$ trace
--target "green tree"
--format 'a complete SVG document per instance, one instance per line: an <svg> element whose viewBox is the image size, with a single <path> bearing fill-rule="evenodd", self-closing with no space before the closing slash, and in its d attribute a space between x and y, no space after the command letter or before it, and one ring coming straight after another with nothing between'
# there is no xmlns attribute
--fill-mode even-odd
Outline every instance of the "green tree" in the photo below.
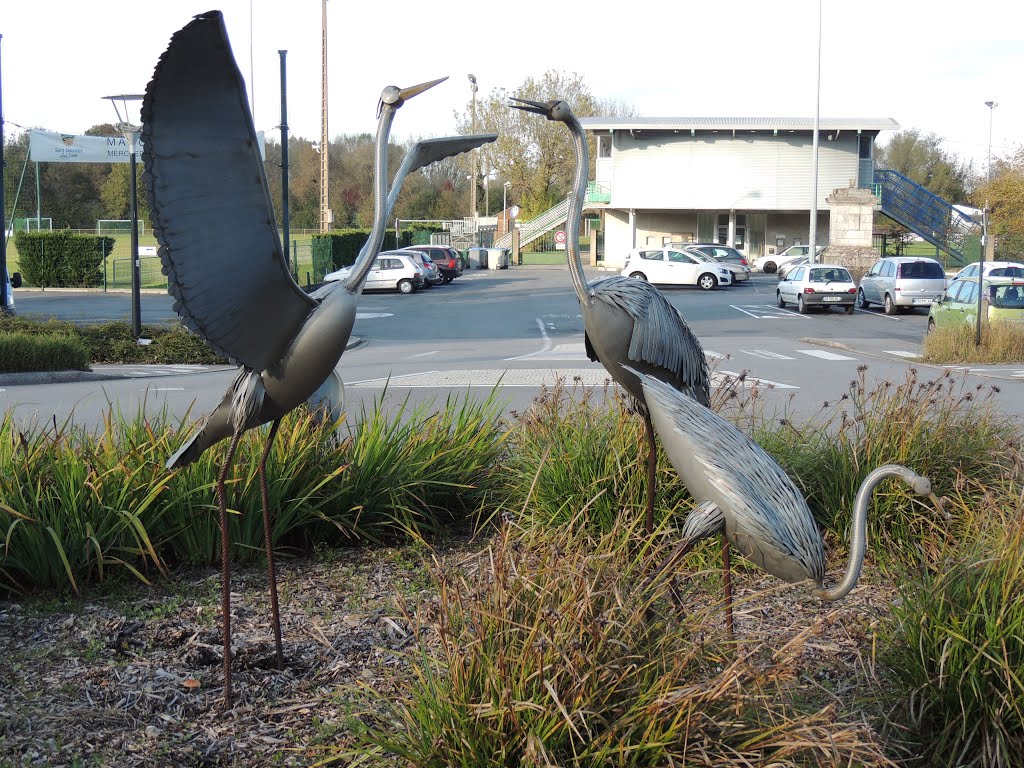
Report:
<svg viewBox="0 0 1024 768"><path fill-rule="evenodd" d="M924 134L917 129L908 129L895 134L886 145L879 147L876 158L877 167L893 170L909 178L938 196L953 204L963 203L968 199L973 171L971 166L941 149L941 138L934 133Z"/></svg>
<svg viewBox="0 0 1024 768"><path fill-rule="evenodd" d="M983 181L973 196L974 203L979 207L987 206L991 209L990 230L996 237L996 250L998 259L1019 260L1024 258L1024 147L1019 147L1013 154L1003 158L993 158L993 173L991 181Z"/></svg>
<svg viewBox="0 0 1024 768"><path fill-rule="evenodd" d="M529 77L511 93L499 87L477 101L475 125L478 133L489 132L498 133L498 140L479 149L478 176L494 169L500 178L512 181L511 196L522 208L524 217L536 215L565 197L571 185L575 164L571 138L564 125L546 120L540 116L509 108L509 97L543 101L558 98L569 102L576 117L603 116L628 116L636 112L622 103L599 100L591 94L581 75L549 70L539 78ZM457 119L459 133L471 134L474 122L472 108L468 103L466 112ZM595 154L592 137L589 141L592 172ZM467 157L462 160L462 168L468 171L472 161Z"/></svg>

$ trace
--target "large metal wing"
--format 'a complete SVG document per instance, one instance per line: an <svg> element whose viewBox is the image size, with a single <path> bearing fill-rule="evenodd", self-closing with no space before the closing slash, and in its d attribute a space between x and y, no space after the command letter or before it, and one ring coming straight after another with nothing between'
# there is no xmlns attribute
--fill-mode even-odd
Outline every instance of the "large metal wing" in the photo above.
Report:
<svg viewBox="0 0 1024 768"><path fill-rule="evenodd" d="M282 248L242 77L234 60L221 12L213 11L197 17L173 36L148 85L142 106L144 179L153 227L175 308L184 324L233 361L260 372L281 359L316 303L291 278Z"/></svg>
<svg viewBox="0 0 1024 768"><path fill-rule="evenodd" d="M387 200L386 210L390 216L405 178L409 174L440 160L475 149L482 145L496 140L498 134L485 134L463 135L421 140L406 155L393 180Z"/></svg>

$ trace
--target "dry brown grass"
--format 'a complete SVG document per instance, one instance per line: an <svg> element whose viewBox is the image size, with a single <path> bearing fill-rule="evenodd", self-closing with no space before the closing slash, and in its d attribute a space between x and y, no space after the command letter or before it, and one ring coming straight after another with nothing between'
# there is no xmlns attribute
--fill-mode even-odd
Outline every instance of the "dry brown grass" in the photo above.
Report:
<svg viewBox="0 0 1024 768"><path fill-rule="evenodd" d="M966 323L959 325L936 328L925 336L922 358L925 362L943 364L971 363L992 364L1024 362L1024 325L1008 322L994 322L982 324L981 344L976 346L976 325Z"/></svg>

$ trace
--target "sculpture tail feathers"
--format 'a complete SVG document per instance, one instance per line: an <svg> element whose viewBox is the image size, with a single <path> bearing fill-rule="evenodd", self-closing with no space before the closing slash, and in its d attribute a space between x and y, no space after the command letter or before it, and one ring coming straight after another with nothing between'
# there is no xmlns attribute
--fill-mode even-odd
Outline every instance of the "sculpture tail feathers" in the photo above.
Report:
<svg viewBox="0 0 1024 768"><path fill-rule="evenodd" d="M218 442L231 436L233 432L229 419L225 417L223 409L219 408L211 414L203 424L195 431L167 461L166 468L171 469L187 466L198 459L207 449Z"/></svg>

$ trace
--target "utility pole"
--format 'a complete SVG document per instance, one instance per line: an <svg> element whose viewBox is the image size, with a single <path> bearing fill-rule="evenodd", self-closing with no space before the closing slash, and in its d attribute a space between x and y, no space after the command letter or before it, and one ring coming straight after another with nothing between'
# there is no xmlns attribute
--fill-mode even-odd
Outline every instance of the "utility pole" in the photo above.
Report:
<svg viewBox="0 0 1024 768"><path fill-rule="evenodd" d="M475 186L476 180L477 156L478 150L474 149L471 154L470 195L470 214L473 220L475 229L477 214L476 187ZM478 88L477 81L475 75L469 73L468 78L470 83L471 93L471 133L476 134L476 116L475 111L476 95Z"/></svg>
<svg viewBox="0 0 1024 768"><path fill-rule="evenodd" d="M320 192L320 233L326 233L330 230L331 218L328 195L329 167L328 102L327 37L327 0L322 0L322 101L320 157L321 165Z"/></svg>
<svg viewBox="0 0 1024 768"><path fill-rule="evenodd" d="M5 136L2 103L2 77L0 77L0 314L5 314L9 301L7 294L7 259L6 252L7 232L5 200L3 178L3 171L5 167L4 154ZM2 41L2 34L0 34L0 41Z"/></svg>

